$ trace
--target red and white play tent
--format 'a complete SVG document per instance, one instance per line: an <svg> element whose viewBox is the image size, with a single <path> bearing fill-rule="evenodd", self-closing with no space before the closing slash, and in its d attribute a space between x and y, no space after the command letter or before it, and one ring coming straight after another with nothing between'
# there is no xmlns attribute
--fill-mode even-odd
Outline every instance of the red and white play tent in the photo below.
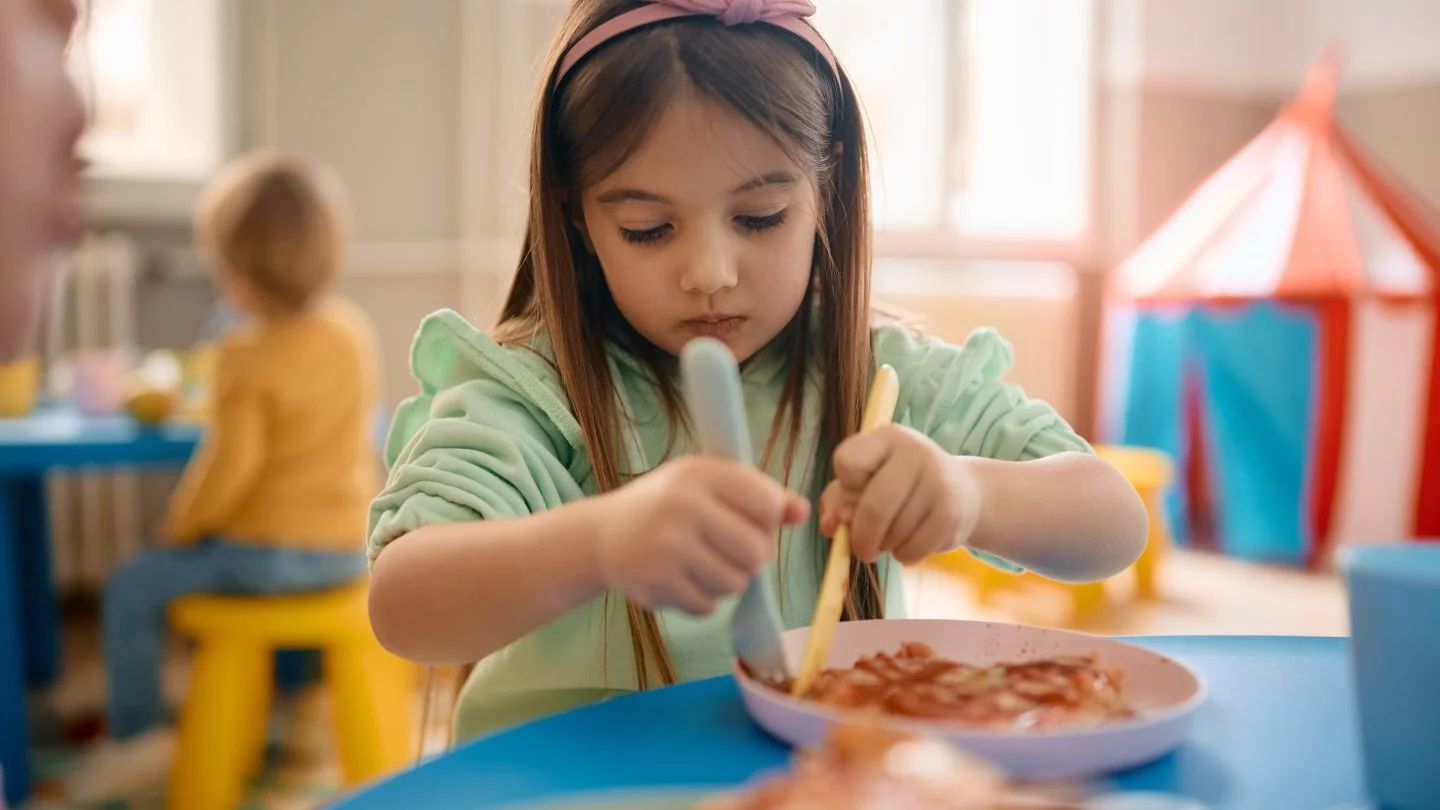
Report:
<svg viewBox="0 0 1440 810"><path fill-rule="evenodd" d="M1314 70L1299 94L1264 131L1202 184L1115 272L1107 313L1101 409L1106 441L1160 447L1176 456L1186 474L1170 505L1177 536L1206 535L1220 550L1243 557L1298 564L1321 563L1336 544L1440 535L1440 331L1435 320L1440 271L1440 227L1434 211L1336 121L1333 113L1341 60L1333 51Z"/></svg>

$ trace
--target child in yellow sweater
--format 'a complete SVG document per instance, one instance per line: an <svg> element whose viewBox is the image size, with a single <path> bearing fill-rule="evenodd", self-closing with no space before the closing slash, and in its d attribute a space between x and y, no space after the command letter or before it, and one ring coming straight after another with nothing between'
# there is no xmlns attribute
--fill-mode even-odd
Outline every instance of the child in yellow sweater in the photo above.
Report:
<svg viewBox="0 0 1440 810"><path fill-rule="evenodd" d="M342 189L328 173L283 156L254 154L224 169L202 196L196 221L199 243L215 265L221 294L248 320L217 341L212 425L173 495L162 530L164 544L136 556L113 574L104 593L103 622L108 688L107 725L113 741L104 745L93 768L82 768L72 798L97 802L164 774L174 744L160 682L168 606L180 597L200 593L275 594L320 590L356 580L367 569L364 548L368 502L378 489L378 461L371 440L371 418L377 407L378 350L369 320L356 306L326 293L342 264L346 234Z"/></svg>

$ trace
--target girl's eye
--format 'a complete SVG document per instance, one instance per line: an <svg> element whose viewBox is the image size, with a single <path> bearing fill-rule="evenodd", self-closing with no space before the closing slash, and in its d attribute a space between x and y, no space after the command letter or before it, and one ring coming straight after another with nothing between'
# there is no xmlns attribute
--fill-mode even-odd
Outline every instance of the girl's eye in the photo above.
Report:
<svg viewBox="0 0 1440 810"><path fill-rule="evenodd" d="M736 223L744 230L754 233L766 231L783 225L786 220L787 210L783 209L773 214L762 216L739 216L735 218Z"/></svg>
<svg viewBox="0 0 1440 810"><path fill-rule="evenodd" d="M636 230L621 228L620 232L623 239L630 244L641 245L652 244L660 240L669 233L672 225L664 224L653 228L642 230Z"/></svg>

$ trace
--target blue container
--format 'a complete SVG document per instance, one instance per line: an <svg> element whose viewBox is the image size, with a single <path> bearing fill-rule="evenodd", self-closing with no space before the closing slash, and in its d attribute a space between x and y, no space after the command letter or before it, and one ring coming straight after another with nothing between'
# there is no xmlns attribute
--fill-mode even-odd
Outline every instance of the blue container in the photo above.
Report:
<svg viewBox="0 0 1440 810"><path fill-rule="evenodd" d="M1370 794L1385 810L1433 810L1440 807L1440 543L1417 542L1352 548L1341 553L1340 560L1349 595L1353 661L1365 771Z"/></svg>

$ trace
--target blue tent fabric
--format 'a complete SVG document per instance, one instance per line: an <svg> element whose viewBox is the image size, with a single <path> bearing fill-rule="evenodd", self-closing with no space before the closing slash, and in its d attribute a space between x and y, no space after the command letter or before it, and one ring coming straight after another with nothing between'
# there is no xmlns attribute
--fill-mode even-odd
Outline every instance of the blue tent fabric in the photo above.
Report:
<svg viewBox="0 0 1440 810"><path fill-rule="evenodd" d="M1241 558L1303 565L1311 545L1308 492L1317 397L1317 319L1308 308L1262 302L1244 305L1142 310L1135 315L1118 441L1132 445L1152 447L1172 455L1181 471L1187 468L1191 453L1187 414L1187 376L1199 384L1202 434L1217 543L1223 552ZM1173 536L1182 544L1190 539L1191 506L1183 480L1168 493L1167 504Z"/></svg>
<svg viewBox="0 0 1440 810"><path fill-rule="evenodd" d="M1130 358L1116 358L1130 364L1126 389L1122 394L1117 437L1113 440L1120 444L1158 449L1174 459L1178 470L1184 470L1190 456L1185 430L1183 390L1189 311L1173 312L1146 310L1137 313L1133 320L1133 334L1130 340ZM1189 517L1188 498L1182 481L1166 492L1165 501L1172 536L1183 545L1189 537Z"/></svg>
<svg viewBox="0 0 1440 810"><path fill-rule="evenodd" d="M1313 311L1264 302L1233 310L1196 310L1193 350L1202 368L1203 395L1202 405L1207 437L1212 443L1209 454L1219 540L1223 551L1243 559L1305 564L1310 546L1308 473L1311 469L1316 397L1318 325Z"/></svg>

